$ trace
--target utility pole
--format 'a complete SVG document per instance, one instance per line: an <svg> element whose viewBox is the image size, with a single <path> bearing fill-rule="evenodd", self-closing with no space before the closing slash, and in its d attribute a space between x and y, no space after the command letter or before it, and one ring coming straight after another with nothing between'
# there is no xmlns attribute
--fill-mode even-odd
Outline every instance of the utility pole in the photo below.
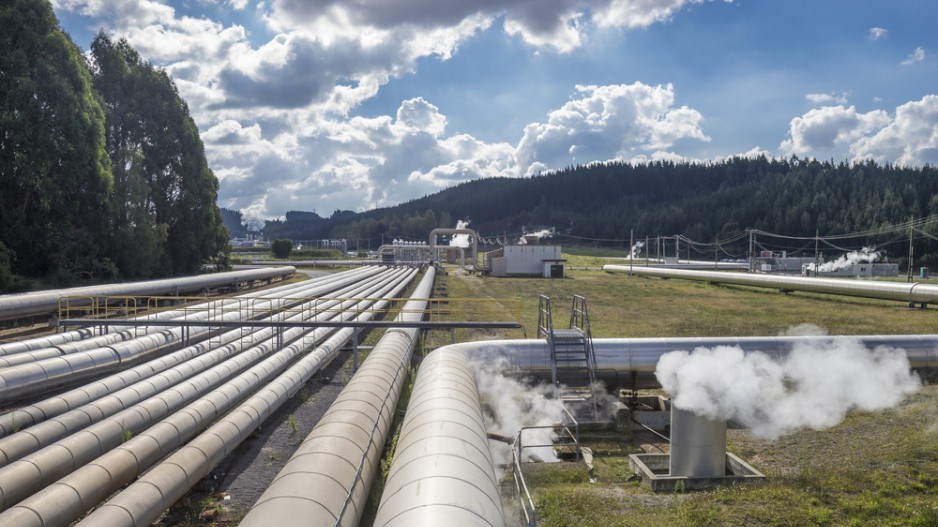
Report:
<svg viewBox="0 0 938 527"><path fill-rule="evenodd" d="M715 269L718 269L719 255L719 241L718 237L715 237L715 242L714 259Z"/></svg>
<svg viewBox="0 0 938 527"><path fill-rule="evenodd" d="M908 271L907 282L911 283L913 275L913 223L914 217L910 219L909 249L908 266Z"/></svg>
<svg viewBox="0 0 938 527"><path fill-rule="evenodd" d="M631 276L633 266L634 258L634 229L630 229L630 240L629 249L630 253L629 260L629 276Z"/></svg>
<svg viewBox="0 0 938 527"><path fill-rule="evenodd" d="M818 275L819 261L819 227L816 231L816 235L815 258L815 265L814 269L815 273L815 276L820 276Z"/></svg>
<svg viewBox="0 0 938 527"><path fill-rule="evenodd" d="M649 261L649 251L650 249L648 244L649 240L647 235L646 234L645 245L646 252L645 261L645 265L647 268L649 264L648 259Z"/></svg>
<svg viewBox="0 0 938 527"><path fill-rule="evenodd" d="M753 236L753 230L749 229L749 248L747 257L748 261L749 273L753 272L753 241L754 243Z"/></svg>

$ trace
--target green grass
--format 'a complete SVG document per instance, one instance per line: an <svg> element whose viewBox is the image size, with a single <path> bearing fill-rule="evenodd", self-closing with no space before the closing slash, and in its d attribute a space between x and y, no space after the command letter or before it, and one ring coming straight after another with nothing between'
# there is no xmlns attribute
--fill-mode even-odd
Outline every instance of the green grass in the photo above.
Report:
<svg viewBox="0 0 938 527"><path fill-rule="evenodd" d="M630 477L626 454L639 450L628 435L585 434L584 443L594 449L593 483L583 465L544 464L525 472L538 507L539 526L682 526L915 526L938 525L938 386L926 386L897 407L878 413L852 412L842 424L824 431L803 431L772 441L759 440L744 430L728 431L729 450L744 458L769 477L765 482L700 492L656 494ZM530 337L535 337L538 293L553 297L556 325L565 325L573 293L587 297L594 337L648 337L776 335L794 326L810 322L833 334L905 334L937 332L938 314L934 309L907 309L902 303L804 293L780 294L774 290L710 285L705 283L637 277L593 271L570 271L564 280L498 278L469 276L451 271L445 279L449 297L484 297L512 307L520 298L521 318ZM488 314L495 320L505 320L511 313L493 301ZM468 331L456 335L459 341L481 336ZM506 332L503 338L519 338Z"/></svg>

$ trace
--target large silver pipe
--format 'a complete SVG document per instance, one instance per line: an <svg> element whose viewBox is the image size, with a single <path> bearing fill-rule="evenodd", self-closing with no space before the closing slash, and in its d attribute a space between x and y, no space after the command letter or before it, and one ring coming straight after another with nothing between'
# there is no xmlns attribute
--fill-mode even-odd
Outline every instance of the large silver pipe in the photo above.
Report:
<svg viewBox="0 0 938 527"><path fill-rule="evenodd" d="M458 349L441 348L431 353L422 361L408 406L374 524L378 527L395 526L407 527L466 526L503 526L505 522L499 496L498 483L490 450L475 378L465 353Z"/></svg>
<svg viewBox="0 0 938 527"><path fill-rule="evenodd" d="M395 328L387 331L371 351L368 357L320 421L243 519L240 526L249 527L324 525L357 526L374 478L408 369L419 330ZM416 321L421 319L433 286L435 268L429 267L399 316L397 320Z"/></svg>
<svg viewBox="0 0 938 527"><path fill-rule="evenodd" d="M187 332L181 327L142 336L138 338L78 353L44 359L0 369L0 403L19 399L57 387L76 383L87 379L101 376L119 369L127 367L158 354L171 352L182 347L183 337ZM322 291L327 292L358 280L357 276L348 276L322 286ZM194 328L189 331L189 335L209 335L210 328ZM236 319L240 316L237 312L222 316Z"/></svg>
<svg viewBox="0 0 938 527"><path fill-rule="evenodd" d="M469 342L440 347L424 359L401 432L375 525L497 525L498 518L488 507L490 489L479 474L492 470L476 452L476 447L466 445L485 437L485 429L467 416L474 414L479 402L469 400L469 381L463 372L465 358L488 360L505 357L522 373L545 382L550 382L549 353L545 340L518 340ZM660 388L653 373L661 354L676 350L692 350L698 347L738 346L747 352L762 352L778 358L790 352L794 346L814 343L853 342L868 348L883 346L904 349L913 369L938 368L938 335L802 337L683 338L671 339L594 339L598 366L603 372L609 388ZM722 432L719 424L697 422L692 419L678 424L678 428L697 427L707 433L707 457L678 453L676 473L723 475L720 468L725 466L725 427ZM678 449L697 447L693 432L686 434L678 442ZM492 513L485 519L462 516L466 504L472 502L471 511Z"/></svg>
<svg viewBox="0 0 938 527"><path fill-rule="evenodd" d="M684 279L726 284L772 288L787 291L800 291L869 298L924 304L938 302L938 286L919 283L882 282L851 279L836 279L809 277L799 277L711 271L698 271L678 269L660 269L623 265L604 265L603 270L608 272L629 273L634 275Z"/></svg>
<svg viewBox="0 0 938 527"><path fill-rule="evenodd" d="M60 438L166 390L192 378L196 383L198 373L204 375L225 363L229 358L250 348L254 343L263 342L277 335L277 328L264 328L255 333L242 335L240 330L226 332L220 341L213 340L215 348L186 362L107 395L94 401L0 439L0 466L3 466ZM339 296L353 296L363 292L372 291L395 278L393 273L388 276L373 277L339 292ZM319 310L330 310L342 303L338 300L316 303ZM288 322L311 317L311 313L295 313L284 320ZM238 373L239 369L225 366L223 372L228 376ZM136 433L137 429L122 420L122 426L130 433ZM248 367L250 362L242 360L240 370ZM216 377L220 383L224 377Z"/></svg>
<svg viewBox="0 0 938 527"><path fill-rule="evenodd" d="M248 311L261 311L264 305L263 299L296 298L313 287L347 279L362 270L352 272L332 274L301 282L283 285L261 291L257 291L231 297L227 297L141 315L129 318L135 321L154 321L201 319L209 319L223 313L232 313L238 307L248 315ZM18 360L23 353L30 352L58 351L60 355L131 339L146 333L161 331L162 327L134 326L115 324L107 324L107 333L95 336L94 329L88 328L52 334L7 344L0 344L0 361ZM0 362L5 368L12 364Z"/></svg>
<svg viewBox="0 0 938 527"><path fill-rule="evenodd" d="M272 290L213 301L171 310L134 317L134 320L156 321L177 320L197 321L212 320L237 320L270 311L279 306L267 299L297 299L326 292L338 282L348 283L355 275L342 273L279 287ZM27 363L107 346L120 342L142 338L159 333L164 333L172 339L174 333L164 327L114 325L109 332L101 335L89 335L84 338L28 350L13 350L0 358L0 369ZM190 329L187 340L197 341L213 332L210 328L198 327ZM282 307L291 307L289 303Z"/></svg>
<svg viewBox="0 0 938 527"><path fill-rule="evenodd" d="M153 296L163 294L175 294L250 281L264 280L291 275L297 270L291 266L243 270L167 279L80 287L4 295L0 295L0 320L5 320L46 313L51 313L57 310L59 300L64 297L142 296Z"/></svg>
<svg viewBox="0 0 938 527"><path fill-rule="evenodd" d="M79 328L12 342L0 343L0 356L4 356L56 346L93 337L96 333L94 328ZM267 288L261 291L257 291L240 294L232 298L223 298L219 300L210 300L197 305L209 307L219 305L226 306L238 299L262 297L273 297L302 285L324 280L328 280L329 274L300 283L293 283ZM178 308L160 311L156 313L148 313L133 317L130 320L152 319L163 320L175 318L183 315L187 310ZM113 332L118 332L134 330L133 336L138 335L142 329L129 326L112 325L108 328ZM191 300L190 296L187 300Z"/></svg>
<svg viewBox="0 0 938 527"><path fill-rule="evenodd" d="M149 525L191 488L194 483L206 475L285 402L297 392L323 365L328 363L356 331L351 328L343 328L336 332L328 341L306 356L238 407L147 473L84 519L79 525L110 527ZM374 311L354 315L354 311L350 310L344 315L347 319L370 320ZM396 297L413 275L413 271L408 279L389 293L388 297ZM375 311L383 309L387 301L375 303Z"/></svg>
<svg viewBox="0 0 938 527"><path fill-rule="evenodd" d="M67 525L84 511L105 498L116 489L196 435L198 431L229 411L286 369L294 358L315 347L320 338L333 331L329 328L317 328L311 332L314 336L312 346L302 339L284 347L258 364L131 439L122 443L87 465L76 470L0 515L0 524L24 526L33 525L48 527L55 525ZM95 449L94 438L83 438L63 443L58 455L50 451L50 455L66 456L70 448ZM25 481L18 473L16 478L10 478L10 485L2 488L5 497L8 488L19 494L32 480ZM40 461L33 466L43 477L60 469ZM247 413L241 412L227 425L239 428L246 424ZM310 333L309 329L293 328L286 333ZM191 486L199 480L186 477ZM343 307L348 308L356 301L347 301ZM0 469L3 473L15 465ZM398 273L401 279L407 278Z"/></svg>
<svg viewBox="0 0 938 527"><path fill-rule="evenodd" d="M5 436L16 430L25 429L33 424L55 416L83 405L134 383L138 382L195 357L211 349L213 345L225 344L214 339L212 342L201 342L130 368L43 400L23 406L0 416L0 437ZM310 291L304 284L291 284L291 288L301 293ZM232 330L231 335L250 337L251 331ZM334 276L358 276L362 278L370 275L353 272L339 274ZM278 289L275 294L283 294L285 290ZM313 285L321 285L322 281L315 281ZM219 340L227 340L221 336Z"/></svg>
<svg viewBox="0 0 938 527"><path fill-rule="evenodd" d="M478 268L477 262L478 250L478 241L479 235L474 229L444 228L438 228L431 230L429 237L429 244L434 255L437 254L437 249L444 249L455 248L452 246L438 246L436 242L439 235L469 235L471 242L471 256L472 260L471 269L474 270ZM461 253L461 262L460 267L466 271L465 259L464 254Z"/></svg>
<svg viewBox="0 0 938 527"><path fill-rule="evenodd" d="M924 335L797 336L761 337L611 338L593 340L598 377L609 388L655 389L661 388L654 374L657 363L662 354L678 350L691 351L699 347L710 348L725 346L737 346L747 353L762 352L776 359L784 357L796 346L809 346L821 343L856 343L868 349L874 349L880 346L904 350L913 371L938 368L938 334ZM550 381L550 351L544 339L519 339L482 341L450 345L445 348L461 349L470 356L506 357L513 368L537 380Z"/></svg>

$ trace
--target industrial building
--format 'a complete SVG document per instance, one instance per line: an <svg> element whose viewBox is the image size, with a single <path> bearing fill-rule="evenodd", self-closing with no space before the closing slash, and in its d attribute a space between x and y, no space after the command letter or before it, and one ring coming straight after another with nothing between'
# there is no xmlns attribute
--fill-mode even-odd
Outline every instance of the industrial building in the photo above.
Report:
<svg viewBox="0 0 938 527"><path fill-rule="evenodd" d="M813 264L806 264L802 266L802 275L807 276L850 277L893 277L898 276L899 268L898 263L878 263L860 262L829 270L825 270L822 265L818 271L813 270Z"/></svg>
<svg viewBox="0 0 938 527"><path fill-rule="evenodd" d="M534 276L548 278L564 278L564 261L561 257L561 245L534 245L522 244L520 245L508 245L486 254L485 270L493 276L501 277L510 276Z"/></svg>

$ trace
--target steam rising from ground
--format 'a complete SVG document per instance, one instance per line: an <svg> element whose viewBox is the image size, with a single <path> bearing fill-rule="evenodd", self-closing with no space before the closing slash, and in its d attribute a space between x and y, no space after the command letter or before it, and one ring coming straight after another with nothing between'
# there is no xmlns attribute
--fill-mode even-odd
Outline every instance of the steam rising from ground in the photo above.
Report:
<svg viewBox="0 0 938 527"><path fill-rule="evenodd" d="M473 369L483 408L487 431L514 438L522 427L552 425L563 420L563 404L561 400L551 397L553 388L547 385L531 387L514 378L507 377L504 373L511 370L510 362L504 357L480 357L471 361L470 365ZM523 435L523 444L533 444L550 445L553 439L553 433L551 429L526 430ZM506 442L488 441L496 465L503 465L511 463L511 447ZM522 460L557 461L551 447L524 449Z"/></svg>
<svg viewBox="0 0 938 527"><path fill-rule="evenodd" d="M817 267L817 272L829 272L845 268L857 263L874 262L880 258L881 253L875 250L871 247L864 247L859 251L849 252L834 260L824 263ZM816 270L814 264L808 264L807 268L812 271Z"/></svg>
<svg viewBox="0 0 938 527"><path fill-rule="evenodd" d="M693 352L677 351L664 354L658 362L656 376L664 389L672 395L674 406L716 420L734 420L749 428L758 437L773 439L803 428L824 429L838 424L851 409L878 410L892 407L920 387L919 377L911 372L905 351L883 346L869 351L858 342L840 339L813 339L797 346L785 357L774 359L763 352L745 353L738 347L697 348Z"/></svg>

